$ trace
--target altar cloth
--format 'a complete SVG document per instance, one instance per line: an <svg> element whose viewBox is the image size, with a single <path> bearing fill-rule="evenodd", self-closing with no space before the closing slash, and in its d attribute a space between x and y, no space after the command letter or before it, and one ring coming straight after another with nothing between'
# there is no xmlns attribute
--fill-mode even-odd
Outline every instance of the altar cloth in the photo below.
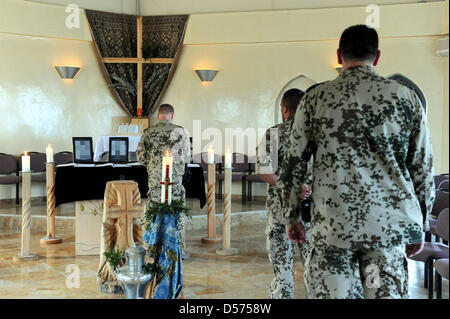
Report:
<svg viewBox="0 0 450 319"><path fill-rule="evenodd" d="M62 204L72 202L90 200L99 200L104 198L104 193L107 182L115 180L135 180L138 184L142 199L147 197L148 189L148 175L147 168L141 165L117 166L109 165L105 165L91 167L57 166L55 180L55 205L56 207ZM203 208L206 203L205 183L202 169L199 167L187 167L183 184L185 188L187 198L192 198L199 199L201 208Z"/></svg>

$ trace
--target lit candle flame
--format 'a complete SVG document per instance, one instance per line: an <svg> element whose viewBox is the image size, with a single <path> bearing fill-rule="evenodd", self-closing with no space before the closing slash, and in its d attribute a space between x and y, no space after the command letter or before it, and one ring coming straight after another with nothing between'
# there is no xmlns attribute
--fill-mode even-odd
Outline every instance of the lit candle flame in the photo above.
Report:
<svg viewBox="0 0 450 319"><path fill-rule="evenodd" d="M28 152L26 150L24 153L24 156L28 156Z"/></svg>
<svg viewBox="0 0 450 319"><path fill-rule="evenodd" d="M170 157L170 152L168 149L165 153L165 157Z"/></svg>
<svg viewBox="0 0 450 319"><path fill-rule="evenodd" d="M48 144L48 148L51 148L51 144Z"/></svg>

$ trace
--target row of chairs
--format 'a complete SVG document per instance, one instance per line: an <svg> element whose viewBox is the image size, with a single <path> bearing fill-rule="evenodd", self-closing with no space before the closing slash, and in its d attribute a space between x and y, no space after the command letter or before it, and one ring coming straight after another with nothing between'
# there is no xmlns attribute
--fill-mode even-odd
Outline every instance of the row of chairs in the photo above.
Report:
<svg viewBox="0 0 450 319"><path fill-rule="evenodd" d="M254 183L265 182L259 178L259 174L255 174L255 163L247 155L240 153L233 153L233 163L232 165L233 169L232 182L241 182L242 188L242 202L251 201L252 199L252 184ZM224 167L224 156L215 155L216 173L216 180L218 183L218 197L222 199L222 184L224 179L224 175L223 171ZM207 160L208 156L207 152L205 152L193 155L193 162L200 164L204 172L205 180L207 180L208 168Z"/></svg>
<svg viewBox="0 0 450 319"><path fill-rule="evenodd" d="M17 156L9 154L0 153L0 184L7 185L16 185L16 204L19 204L19 185L22 179L19 174L22 168L21 156ZM38 152L29 152L30 160L30 170L32 171L31 182L46 182L46 154ZM65 151L54 154L54 159L55 165L64 164L73 162L73 156L72 152Z"/></svg>
<svg viewBox="0 0 450 319"><path fill-rule="evenodd" d="M441 300L442 294L442 277L449 279L449 249L448 245L449 229L449 178L448 173L434 176L436 191L436 197L429 221L430 230L425 233L425 238L424 249L417 255L410 259L417 261L424 262L424 287L428 289L428 295L429 299L433 299L433 291L436 290L437 298ZM433 282L433 276L435 280L435 286ZM432 239L434 236L434 242Z"/></svg>

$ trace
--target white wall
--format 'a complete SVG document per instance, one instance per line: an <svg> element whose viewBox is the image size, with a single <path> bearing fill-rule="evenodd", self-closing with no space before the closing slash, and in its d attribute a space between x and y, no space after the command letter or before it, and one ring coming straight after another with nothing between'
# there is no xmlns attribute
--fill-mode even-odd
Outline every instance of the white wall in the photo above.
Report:
<svg viewBox="0 0 450 319"><path fill-rule="evenodd" d="M46 5L22 3L18 6L17 1L2 0L0 4L0 103L0 152L18 155L26 150L45 152L46 145L50 143L54 146L55 152L72 150L72 136L96 136L114 133L120 122L128 121L128 117L114 99L105 81L87 26L82 24L82 28L74 30L65 28L64 21L65 12L63 8ZM73 80L62 80L53 68L55 64L74 64L82 68L78 76ZM0 186L0 198L15 198L15 186ZM35 184L32 190L32 196L43 196L45 192L44 184ZM82 40L88 35L89 41Z"/></svg>

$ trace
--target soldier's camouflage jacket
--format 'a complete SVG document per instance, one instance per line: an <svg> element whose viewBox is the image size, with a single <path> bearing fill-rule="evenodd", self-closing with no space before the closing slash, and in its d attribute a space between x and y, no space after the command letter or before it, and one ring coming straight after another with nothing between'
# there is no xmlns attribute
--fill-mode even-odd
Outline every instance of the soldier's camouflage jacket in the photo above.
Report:
<svg viewBox="0 0 450 319"><path fill-rule="evenodd" d="M300 221L297 211L299 203L297 195L306 176L306 162L314 153L312 199L311 241L315 244L325 244L348 249L387 247L421 242L423 228L428 229L428 217L434 201L434 193L432 147L425 113L416 94L408 88L378 75L371 66L360 66L347 69L335 80L316 86L303 97L295 116L291 134L291 143L278 185L282 190L284 224Z"/></svg>
<svg viewBox="0 0 450 319"><path fill-rule="evenodd" d="M145 129L142 136L137 149L137 156L139 163L147 167L149 179L148 180L149 189L148 198L154 201L160 202L161 198L161 185L160 185L162 174L162 158L167 150L170 150L173 160L173 167L172 180L174 184L172 188L172 199L184 199L185 195L185 190L182 184L183 177L185 170L185 164L190 163L191 159L190 142L188 133L183 127L173 124L166 120L159 120L156 124Z"/></svg>
<svg viewBox="0 0 450 319"><path fill-rule="evenodd" d="M290 145L290 139L291 129L293 121L293 117L284 122L267 129L264 137L257 148L257 153L256 174L275 174L279 176L281 171L281 164ZM281 224L282 214L281 190L277 187L269 184L268 189L268 194L266 202L266 207L268 214L271 214L271 220ZM310 182L311 176L309 173L307 183Z"/></svg>

